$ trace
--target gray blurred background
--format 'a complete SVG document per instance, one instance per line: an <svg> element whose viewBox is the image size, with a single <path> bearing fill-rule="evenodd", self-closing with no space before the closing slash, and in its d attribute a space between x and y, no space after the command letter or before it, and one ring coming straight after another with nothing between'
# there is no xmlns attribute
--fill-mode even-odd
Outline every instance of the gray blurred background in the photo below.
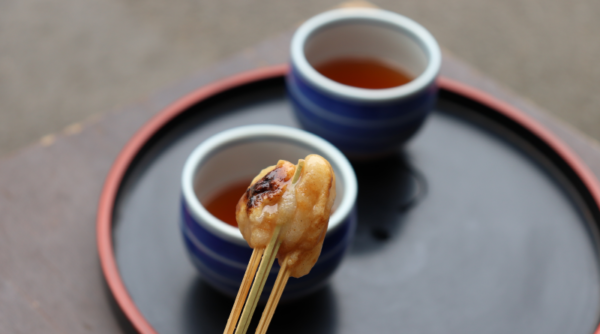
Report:
<svg viewBox="0 0 600 334"><path fill-rule="evenodd" d="M0 159L48 134L59 132L71 124L143 101L145 97L181 80L222 59L244 50L265 39L293 29L306 18L341 4L341 0L264 1L246 0L4 0L0 2ZM373 0L373 4L413 18L431 31L443 48L504 85L594 138L600 139L600 0L513 0L493 1L471 0Z"/></svg>

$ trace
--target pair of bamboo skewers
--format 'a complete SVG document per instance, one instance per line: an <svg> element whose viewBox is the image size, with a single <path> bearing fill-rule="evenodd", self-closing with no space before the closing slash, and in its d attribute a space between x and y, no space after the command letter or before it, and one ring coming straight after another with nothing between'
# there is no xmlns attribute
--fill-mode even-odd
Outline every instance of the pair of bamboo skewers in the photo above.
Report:
<svg viewBox="0 0 600 334"><path fill-rule="evenodd" d="M281 243L279 236L281 229L281 225L277 225L274 231L269 243L265 249L254 249L237 295L229 318L223 334L236 334L245 334L247 331L267 279L275 259ZM280 270L256 330L256 334L265 334L272 319L274 313L284 289L290 276L290 273L287 267L287 256L282 263ZM298 180L304 165L304 160L300 159L292 180L292 184L295 184Z"/></svg>

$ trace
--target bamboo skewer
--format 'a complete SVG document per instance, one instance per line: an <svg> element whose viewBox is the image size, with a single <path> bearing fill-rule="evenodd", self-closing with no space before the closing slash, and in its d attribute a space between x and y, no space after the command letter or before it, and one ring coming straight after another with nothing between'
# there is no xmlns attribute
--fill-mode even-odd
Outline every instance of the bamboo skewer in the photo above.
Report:
<svg viewBox="0 0 600 334"><path fill-rule="evenodd" d="M241 285L237 295L224 332L224 334L233 334L241 313L255 275L264 252L264 249L255 249L252 254Z"/></svg>
<svg viewBox="0 0 600 334"><path fill-rule="evenodd" d="M259 323L256 330L256 334L265 334L271 321L277 306L285 287L290 276L290 273L287 267L288 261L288 257L286 257L280 270L268 301L262 315Z"/></svg>
<svg viewBox="0 0 600 334"><path fill-rule="evenodd" d="M275 228L275 230L268 245L265 250L257 273L248 298L244 307L241 318L234 334L245 334L249 326L251 318L257 305L265 283L274 261L281 242L277 240L281 229L280 225Z"/></svg>

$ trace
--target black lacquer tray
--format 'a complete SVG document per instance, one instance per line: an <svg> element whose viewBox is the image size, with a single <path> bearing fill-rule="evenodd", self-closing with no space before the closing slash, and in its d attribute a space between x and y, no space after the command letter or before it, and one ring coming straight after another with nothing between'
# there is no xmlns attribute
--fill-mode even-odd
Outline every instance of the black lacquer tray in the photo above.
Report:
<svg viewBox="0 0 600 334"><path fill-rule="evenodd" d="M375 162L353 164L359 180L359 223L355 240L342 266L325 288L302 300L279 306L268 332L272 333L528 333L594 333L600 318L600 271L597 230L600 219L597 182L575 156L549 133L525 115L470 88L442 79L438 104L422 130L397 155ZM115 163L102 194L98 218L99 251L108 289L125 329L147 333L222 333L233 301L207 286L187 258L179 230L180 180L183 163L195 146L215 133L239 125L263 123L297 126L284 90L284 65L245 73L198 90L161 113L136 134Z"/></svg>

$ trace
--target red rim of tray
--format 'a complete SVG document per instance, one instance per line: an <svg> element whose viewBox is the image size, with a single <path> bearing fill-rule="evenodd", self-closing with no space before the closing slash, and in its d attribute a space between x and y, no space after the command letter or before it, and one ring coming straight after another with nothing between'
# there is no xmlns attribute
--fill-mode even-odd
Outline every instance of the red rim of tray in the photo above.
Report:
<svg viewBox="0 0 600 334"><path fill-rule="evenodd" d="M141 313L131 298L121 278L113 251L112 232L112 215L117 194L124 176L132 161L149 139L153 136L166 124L186 109L214 95L236 87L258 81L283 76L288 72L287 64L282 64L241 73L202 87L180 99L156 115L149 121L132 137L119 154L108 175L101 194L97 216L97 239L98 249L102 270L109 288L118 306L135 329L139 332L145 334L158 334ZM438 79L439 88L468 98L492 109L519 124L544 142L562 158L581 180L592 196L596 205L600 208L600 187L594 175L573 151L556 136L531 117L510 105L474 88L450 79L442 77ZM593 333L600 334L600 326Z"/></svg>

